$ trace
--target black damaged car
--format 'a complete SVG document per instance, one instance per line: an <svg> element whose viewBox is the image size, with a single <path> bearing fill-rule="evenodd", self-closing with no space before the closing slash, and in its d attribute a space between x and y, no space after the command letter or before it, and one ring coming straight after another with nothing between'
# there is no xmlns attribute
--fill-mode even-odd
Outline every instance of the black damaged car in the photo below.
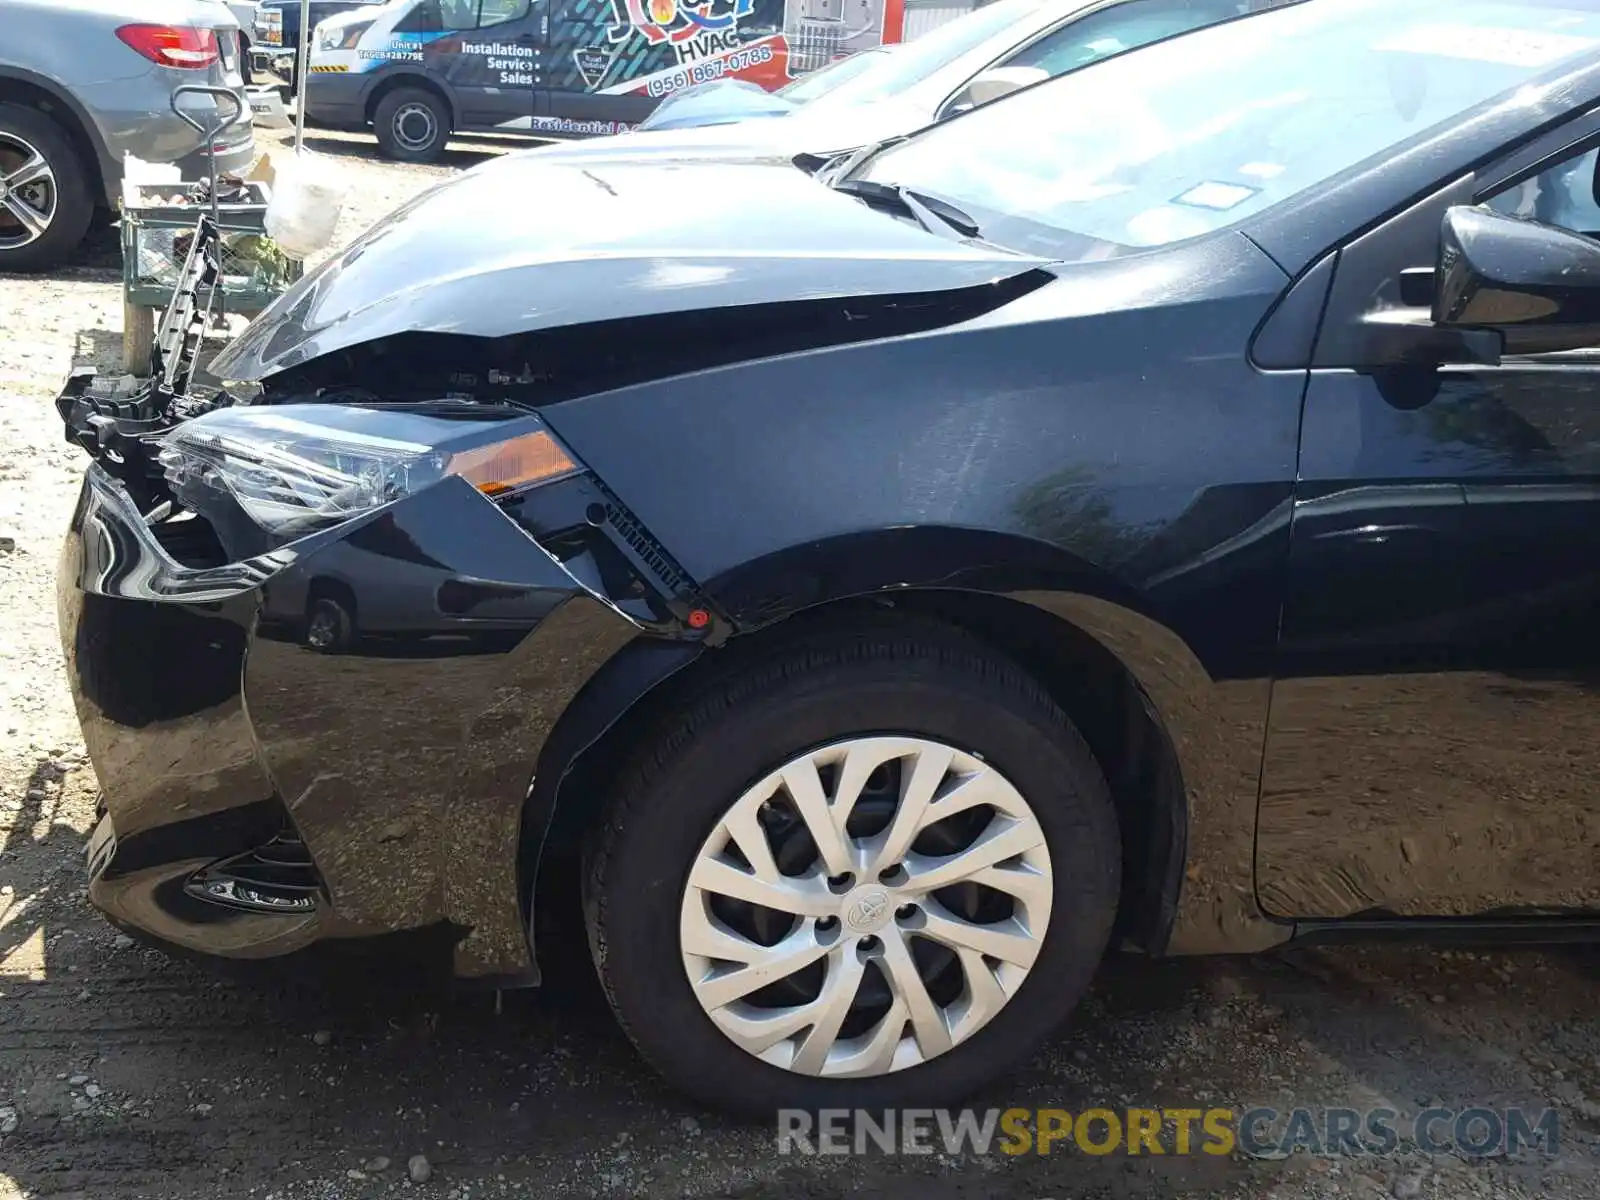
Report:
<svg viewBox="0 0 1600 1200"><path fill-rule="evenodd" d="M72 684L105 802L89 851L91 899L118 925L177 949L260 960L365 939L415 935L468 981L531 986L556 963L540 930L582 927L616 1016L650 1063L701 1101L744 1109L949 1101L1016 1065L1074 1008L1110 944L1159 955L1263 950L1293 939L1418 935L1543 939L1592 936L1600 918L1600 609L1600 6L1593 0L1307 0L1113 58L844 161L570 163L525 154L455 177L405 206L294 287L214 362L228 390L131 421L64 396L69 433L95 452L64 549L59 607Z"/></svg>

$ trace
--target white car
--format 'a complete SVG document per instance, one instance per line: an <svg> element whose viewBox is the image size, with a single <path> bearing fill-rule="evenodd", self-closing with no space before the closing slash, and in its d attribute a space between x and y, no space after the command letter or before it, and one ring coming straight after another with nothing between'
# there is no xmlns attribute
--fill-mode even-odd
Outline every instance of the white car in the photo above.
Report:
<svg viewBox="0 0 1600 1200"><path fill-rule="evenodd" d="M1290 0L998 0L939 27L798 107L791 115L676 130L634 131L582 142L545 146L523 152L564 157L719 154L832 154L908 133L1018 89L1136 47Z"/></svg>

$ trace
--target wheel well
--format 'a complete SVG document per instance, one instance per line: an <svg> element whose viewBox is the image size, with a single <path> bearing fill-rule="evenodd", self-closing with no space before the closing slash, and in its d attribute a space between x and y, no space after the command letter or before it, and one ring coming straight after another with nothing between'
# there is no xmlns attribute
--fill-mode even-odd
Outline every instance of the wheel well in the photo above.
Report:
<svg viewBox="0 0 1600 1200"><path fill-rule="evenodd" d="M352 588L341 580L324 576L314 577L308 586L306 608L308 614L313 606L321 599L328 599L338 603L349 615L353 625L357 619L357 600Z"/></svg>
<svg viewBox="0 0 1600 1200"><path fill-rule="evenodd" d="M0 103L12 103L31 108L48 116L67 134L85 172L97 207L104 207L107 202L107 192L100 159L93 138L74 110L45 88L27 81L8 76L0 76Z"/></svg>
<svg viewBox="0 0 1600 1200"><path fill-rule="evenodd" d="M375 86L365 105L365 119L369 124L374 123L377 106L385 96L400 88L408 87L429 92L435 95L443 105L453 129L456 122L454 107L447 93L435 82L422 75L402 74L384 79Z"/></svg>
<svg viewBox="0 0 1600 1200"><path fill-rule="evenodd" d="M687 696L769 654L778 642L824 629L850 630L866 622L932 620L965 631L1034 676L1073 721L1099 763L1111 789L1122 835L1124 867L1116 937L1156 953L1164 945L1172 923L1185 852L1187 812L1176 754L1155 710L1128 670L1095 638L1072 624L1019 601L977 593L909 590L895 593L891 604L851 599L819 606L768 628L735 639L723 650L706 654L646 692L602 736L574 758L559 785L548 835L534 872L533 916L538 922L535 943L543 953L555 931L583 927L578 905L579 855L583 836L598 818L628 750L663 714L683 705Z"/></svg>

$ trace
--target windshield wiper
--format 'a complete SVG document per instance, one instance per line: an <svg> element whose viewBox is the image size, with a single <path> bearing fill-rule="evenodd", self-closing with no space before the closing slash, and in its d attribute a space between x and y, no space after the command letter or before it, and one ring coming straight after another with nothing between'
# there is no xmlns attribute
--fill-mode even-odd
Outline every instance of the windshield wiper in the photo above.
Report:
<svg viewBox="0 0 1600 1200"><path fill-rule="evenodd" d="M918 192L902 185L859 179L846 179L832 186L835 190L873 202L886 202L908 213L929 232L942 233L952 229L963 237L979 237L981 228L972 217L950 202Z"/></svg>
<svg viewBox="0 0 1600 1200"><path fill-rule="evenodd" d="M843 151L826 160L814 173L814 177L829 186L833 186L834 181L843 179L881 152L906 140L910 136L902 134L884 138L867 144L852 151Z"/></svg>

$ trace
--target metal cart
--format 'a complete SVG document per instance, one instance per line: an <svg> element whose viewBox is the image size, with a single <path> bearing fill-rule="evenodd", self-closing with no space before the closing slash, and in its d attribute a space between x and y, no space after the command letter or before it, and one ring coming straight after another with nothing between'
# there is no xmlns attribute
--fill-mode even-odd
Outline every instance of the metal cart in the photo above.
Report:
<svg viewBox="0 0 1600 1200"><path fill-rule="evenodd" d="M217 232L220 285L214 305L207 295L207 308L251 316L259 313L303 274L303 264L283 257L266 234L264 222L269 192L265 183L246 180L243 194L220 201L214 165L202 197L194 183L125 184L121 219L124 295L123 370L138 377L150 374L157 316L171 304L197 232L200 215L208 213ZM204 136L209 147L220 132L250 112L230 89L188 84L174 90L173 109ZM182 95L205 93L234 111L210 130L179 106Z"/></svg>

